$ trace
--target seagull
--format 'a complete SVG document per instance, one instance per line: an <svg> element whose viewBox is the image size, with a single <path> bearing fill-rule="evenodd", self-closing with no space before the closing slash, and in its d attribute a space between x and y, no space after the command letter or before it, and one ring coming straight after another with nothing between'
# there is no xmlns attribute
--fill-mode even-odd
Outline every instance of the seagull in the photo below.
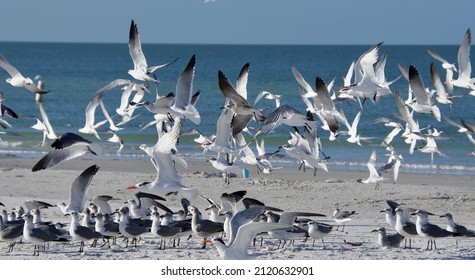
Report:
<svg viewBox="0 0 475 280"><path fill-rule="evenodd" d="M143 53L140 39L138 31L137 25L132 19L129 34L129 41L128 45L130 54L134 64L134 69L129 70L128 73L134 78L141 81L148 81L159 82L148 75L151 74L156 70L167 66L175 62L179 58L177 58L172 61L158 66L148 67L145 57Z"/></svg>
<svg viewBox="0 0 475 280"><path fill-rule="evenodd" d="M88 227L79 225L79 214L77 211L73 211L70 213L71 217L71 221L69 230L69 234L71 235L73 241L80 241L80 245L79 252L83 252L84 246L84 241L101 238L102 234Z"/></svg>
<svg viewBox="0 0 475 280"><path fill-rule="evenodd" d="M429 243L431 248L437 249L435 239L438 238L457 236L460 234L451 232L438 226L434 224L429 223L428 219L428 215L434 215L431 213L429 213L424 210L419 209L414 212L410 215L417 215L416 225L416 229L419 236L424 238L428 238L427 249L429 249Z"/></svg>
<svg viewBox="0 0 475 280"><path fill-rule="evenodd" d="M12 252L13 248L16 243L16 242L20 241L23 236L23 224L19 223L15 224L8 224L10 225L5 224L3 217L0 214L0 241L2 241L9 242L8 249L8 253Z"/></svg>
<svg viewBox="0 0 475 280"><path fill-rule="evenodd" d="M206 249L206 243L210 241L206 240L214 235L224 231L223 224L224 223L214 222L210 220L200 218L202 217L201 212L194 206L189 205L188 210L192 216L192 229L193 233L203 238L203 242L202 249Z"/></svg>
<svg viewBox="0 0 475 280"><path fill-rule="evenodd" d="M130 205L129 209L132 217L137 219L140 218L145 218L151 214L150 207L159 205L156 200L166 201L167 200L157 195L152 194L138 191L135 194L136 199L129 199L126 203Z"/></svg>
<svg viewBox="0 0 475 280"><path fill-rule="evenodd" d="M342 231L344 231L345 224L353 219L352 216L357 214L356 211L347 211L345 210L343 211L338 208L334 211L334 212L332 216L333 220L338 224L337 231L339 228L341 224L342 226Z"/></svg>
<svg viewBox="0 0 475 280"><path fill-rule="evenodd" d="M248 100L244 97L240 95L227 78L222 71L219 71L218 74L219 83L219 87L222 93L225 97L230 99L234 104L234 106L231 106L233 112L238 115L254 117L258 122L265 121L266 117L263 112L251 106Z"/></svg>
<svg viewBox="0 0 475 280"><path fill-rule="evenodd" d="M471 95L475 95L475 86L473 80L470 76L471 76L471 64L470 60L471 38L471 30L472 29L468 28L465 34L461 44L459 48L457 57L459 74L456 80L453 79L449 82L454 86L463 88L467 88L471 90L469 93Z"/></svg>
<svg viewBox="0 0 475 280"><path fill-rule="evenodd" d="M218 158L213 157L207 160L210 162L214 168L222 172L223 172L223 176L224 178L225 184L229 184L230 182L230 177L232 173L237 174L241 173L242 168L236 165L232 164L230 164L223 156L219 156L223 154L218 154Z"/></svg>
<svg viewBox="0 0 475 280"><path fill-rule="evenodd" d="M61 210L64 214L68 214L72 212L72 211L81 212L84 210L85 203L88 190L94 176L100 168L96 165L92 165L82 172L73 182L71 186L70 196L68 204L62 203L57 205Z"/></svg>
<svg viewBox="0 0 475 280"><path fill-rule="evenodd" d="M447 87L447 92L449 96L453 93L453 86L451 82L453 78L453 72L457 72L457 69L454 63L449 62L443 58L437 53L431 49L427 50L430 56L442 63L442 67L446 70L446 74L445 83Z"/></svg>
<svg viewBox="0 0 475 280"><path fill-rule="evenodd" d="M51 145L53 149L37 162L32 169L32 173L33 172L53 167L59 164L64 161L79 157L89 152L94 155L100 154L102 150L100 146L76 134L68 132L64 134L55 140Z"/></svg>
<svg viewBox="0 0 475 280"><path fill-rule="evenodd" d="M142 182L128 187L127 189L138 189L148 193L164 196L172 194L180 193L191 198L197 197L198 193L197 191L184 186L182 177L178 175L173 165L172 156L172 150L175 149L181 127L182 119L176 117L172 129L160 137L153 149L153 153L151 159L152 162L156 168L156 177L154 181L150 182Z"/></svg>
<svg viewBox="0 0 475 280"><path fill-rule="evenodd" d="M336 133L339 128L342 118L339 112L335 108L333 101L330 97L328 89L324 81L320 77L316 77L316 90L313 89L305 80L298 70L292 65L291 69L294 76L296 80L299 85L300 92L300 96L302 100L307 106L307 110L311 112L316 114L321 119L324 124L323 128L330 131L336 138ZM311 98L315 101L313 104L307 99Z"/></svg>
<svg viewBox="0 0 475 280"><path fill-rule="evenodd" d="M262 99L263 97L270 100L275 100L275 106L276 108L280 107L281 103L280 102L281 95L274 94L270 92L266 91L261 91L257 96L254 102L254 105Z"/></svg>
<svg viewBox="0 0 475 280"><path fill-rule="evenodd" d="M130 105L130 102L134 103L139 103L144 96L145 92L149 93L149 91L143 84L133 82L127 79L116 79L97 91L95 95L101 95L116 87L121 86L123 91L121 96L120 103L119 107L116 109L116 113L122 116L122 121L119 125L123 125L132 119L132 117L135 107ZM131 102L130 97L134 91L136 92L134 96Z"/></svg>
<svg viewBox="0 0 475 280"><path fill-rule="evenodd" d="M44 94L48 92L48 91L43 90L38 87L31 78L27 77L24 77L14 66L10 64L2 54L0 54L0 67L7 71L11 77L6 79L5 81L15 87L24 87L30 91L30 92L40 94Z"/></svg>
<svg viewBox="0 0 475 280"><path fill-rule="evenodd" d="M240 150L241 149L232 147L231 143L232 135L232 124L234 121L234 114L231 109L223 108L217 122L216 133L213 141L206 141L197 147L199 148L203 148L205 153L207 150L219 153L223 153L234 156L239 156Z"/></svg>
<svg viewBox="0 0 475 280"><path fill-rule="evenodd" d="M53 128L50 122L47 114L45 110L42 102L38 102L37 104L39 108L41 116L41 120L37 119L37 123L31 127L35 129L39 130L43 132L43 137L42 146L44 146L46 139L47 138L51 140L56 140L58 137Z"/></svg>
<svg viewBox="0 0 475 280"><path fill-rule="evenodd" d="M415 96L415 100L414 100L408 104L414 111L421 113L427 114L431 114L437 121L441 121L441 115L440 110L431 98L429 93L424 86L423 82L421 78L417 69L412 65L410 65L409 70L409 81L410 87Z"/></svg>
<svg viewBox="0 0 475 280"><path fill-rule="evenodd" d="M396 218L395 230L406 238L405 240L405 244L404 248L406 248L406 239L409 239L409 249L411 249L411 238L415 236L418 236L418 233L416 229L416 224L410 220L403 208L399 207L395 208Z"/></svg>
<svg viewBox="0 0 475 280"><path fill-rule="evenodd" d="M192 94L196 59L195 55L193 55L179 79L176 86L176 96L174 100L174 104L171 106L172 114L179 116L183 116L187 119L190 119L194 124L199 125L201 121L201 118L199 113L195 107L192 101L193 97L193 92Z"/></svg>
<svg viewBox="0 0 475 280"><path fill-rule="evenodd" d="M378 232L378 246L384 248L398 248L400 244L404 238L404 236L399 234L400 233L390 234L392 235L387 234L386 230L383 226L379 228L371 231L374 232Z"/></svg>
<svg viewBox="0 0 475 280"><path fill-rule="evenodd" d="M408 219L410 218L409 213L414 211L418 209L415 209L401 206L403 205L393 200L386 200L387 205L390 207L380 211L386 213L385 217L386 221L390 226L393 229L395 229L397 216L396 215L396 208L401 207L404 218Z"/></svg>
<svg viewBox="0 0 475 280"><path fill-rule="evenodd" d="M165 240L169 239L173 239L177 237L178 235L184 231L183 227L176 226L172 224L172 225L165 226L167 225L161 225L160 220L160 215L156 207L150 207L156 209L151 211L151 216L152 222L151 233L156 237L160 238L160 248L158 249L165 249Z"/></svg>
<svg viewBox="0 0 475 280"><path fill-rule="evenodd" d="M47 242L64 242L69 241L65 238L57 235L53 233L46 227L35 228L33 221L33 216L29 213L25 213L23 216L24 221L23 232L23 238L28 242L34 244L34 249L33 256L39 256L39 250L41 245Z"/></svg>
<svg viewBox="0 0 475 280"><path fill-rule="evenodd" d="M435 63L431 63L430 71L431 73L431 78L435 87L436 92L437 94L436 101L442 104L449 105L451 109L452 104L451 97L446 90L440 79L440 77L434 64Z"/></svg>
<svg viewBox="0 0 475 280"><path fill-rule="evenodd" d="M359 98L370 98L373 102L376 101L378 96L385 95L391 92L389 89L389 85L395 81L387 83L384 77L384 73L379 73L379 79L376 75L375 66L378 66L378 71L384 71L385 58L378 60L378 55L379 49L383 42L374 45L358 58L354 66L354 83L348 86L344 86L335 92L337 95L342 93Z"/></svg>
<svg viewBox="0 0 475 280"><path fill-rule="evenodd" d="M333 228L333 226L315 221L309 221L308 223L307 221L308 229L308 235L313 239L313 243L312 246L316 245L315 244L315 240L317 239L321 239L322 241L322 246L324 246L324 242L323 238L331 232Z"/></svg>
<svg viewBox="0 0 475 280"><path fill-rule="evenodd" d="M99 212L100 213L95 214L94 218L95 222L95 231L101 234L103 238L107 240L102 247L106 244L108 244L110 249L110 246L109 239L113 237L113 244L115 244L115 238L120 235L119 227L119 223L116 222L111 220L107 221L106 219L107 219L108 214L104 214Z"/></svg>
<svg viewBox="0 0 475 280"><path fill-rule="evenodd" d="M360 141L363 140L368 140L373 138L371 137L362 137L358 134L357 129L359 121L361 117L361 111L359 111L355 117L348 131L348 135L350 135L351 136L346 139L348 143L355 143L360 146L362 146ZM342 114L344 117L343 113Z"/></svg>
<svg viewBox="0 0 475 280"><path fill-rule="evenodd" d="M129 215L129 208L126 206L122 206L118 212L120 216L119 221L119 231L126 239L126 247L128 247L129 238L133 238L131 242L134 244L134 247L137 247L137 238L141 235L150 231L150 228L145 220L136 219L132 219Z"/></svg>
<svg viewBox="0 0 475 280"><path fill-rule="evenodd" d="M444 218L444 216L447 220L447 225L446 230L455 233L459 234L463 237L475 237L475 231L467 229L465 226L458 224L454 222L453 217L451 213L446 213L442 215L441 214L440 218Z"/></svg>
<svg viewBox="0 0 475 280"><path fill-rule="evenodd" d="M379 186L380 182L384 181L384 177L382 177L383 168L382 170L382 168L378 169L377 170L375 166L376 160L376 150L373 150L370 157L369 161L367 162L367 166L370 173L368 178L364 179L357 179L357 182L369 184L373 184L374 183L376 184L375 189L379 188ZM385 166L382 167L384 168Z"/></svg>

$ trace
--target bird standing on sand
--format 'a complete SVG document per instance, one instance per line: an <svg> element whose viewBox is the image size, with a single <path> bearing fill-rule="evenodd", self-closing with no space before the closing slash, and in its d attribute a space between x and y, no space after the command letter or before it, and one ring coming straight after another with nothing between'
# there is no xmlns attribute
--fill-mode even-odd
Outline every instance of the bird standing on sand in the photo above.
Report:
<svg viewBox="0 0 475 280"><path fill-rule="evenodd" d="M356 211L341 211L338 207L334 212L332 216L334 220L338 225L336 230L338 231L341 224L342 226L342 232L344 232L344 228L346 223L352 220L352 216L357 214Z"/></svg>

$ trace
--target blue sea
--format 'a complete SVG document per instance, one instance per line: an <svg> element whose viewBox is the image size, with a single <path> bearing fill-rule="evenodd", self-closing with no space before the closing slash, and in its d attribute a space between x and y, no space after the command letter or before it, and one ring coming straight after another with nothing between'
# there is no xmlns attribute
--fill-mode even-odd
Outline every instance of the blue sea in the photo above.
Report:
<svg viewBox="0 0 475 280"><path fill-rule="evenodd" d="M263 90L282 95L282 102L305 113L305 106L299 96L297 84L290 70L291 65L295 66L310 84L314 85L316 76L320 76L327 84L335 77L335 89L339 88L350 64L368 49L371 45L208 45L143 44L143 50L149 65L158 65L180 57L178 61L168 67L156 71L160 93L165 94L175 91L176 81L194 53L197 59L194 83L194 90L200 90L201 96L196 105L203 120L198 126L186 120L184 128L195 128L207 135L215 134L216 122L225 99L218 87L218 71L222 70L233 83L236 79L243 65L249 62L251 66L248 84L248 98L252 105L258 93ZM47 89L51 91L43 97L43 105L57 134L73 132L84 126L86 106L100 88L117 78L132 79L126 72L133 67L126 42L121 44L57 43L32 43L0 42L0 52L25 76L34 77L39 74ZM362 137L375 137L371 143L363 143L362 147L346 142L344 137L336 141L328 141L328 132L318 129L326 155L331 157L328 164L330 169L366 170L366 163L373 149L377 150L379 164L386 162L385 150L378 146L391 129L380 124L370 123L373 119L384 117L395 119L397 111L394 94L382 97L377 103L365 102L358 130ZM475 175L475 158L466 154L475 149L465 136L444 120L437 122L430 115L414 114L421 127L429 126L439 129L447 139L437 141L439 150L447 156L434 155L434 165L431 165L430 155L415 151L413 155L408 154L409 147L399 136L391 143L404 158L402 171L413 172ZM41 146L42 133L30 128L36 121L27 116L40 116L39 109L35 101L35 95L23 88L15 88L2 81L0 89L5 95L4 103L22 117L17 120L7 119L12 126L8 130L20 136L0 135L0 153L24 157L40 157L49 149L50 139L45 146ZM429 70L431 62L435 62L441 78L445 80L445 73L440 64L427 54L427 49L431 48L449 61L456 62L458 46L436 45L426 46L384 45L380 49L380 54L387 51L386 78L391 81L401 75L397 64L408 66L412 64L419 70L426 87L433 88ZM88 135L83 136L104 146L105 152L103 156L124 159L147 158L138 147L141 143L154 144L157 138L154 126L141 131L141 127L153 119L152 115L143 108L135 112L138 116L117 133L125 141L125 147L121 154L116 154L117 145L106 141L110 135L102 134L102 141ZM475 123L475 97L468 95L465 89L455 88L454 95L466 95L453 101L452 109L444 105L438 105L443 115L459 122L461 117ZM192 160L214 156L210 153L203 156L202 150L195 148L192 135L179 138L179 153ZM267 151L273 151L289 139L291 128L282 126L273 134L264 136ZM103 100L109 112L112 116L120 102L121 91L117 89L107 93ZM345 102L335 105L343 110L351 123L360 108L358 102ZM408 82L402 77L390 87L393 93L397 91L406 99ZM257 104L267 115L274 109L274 101L263 99ZM299 166L297 162L290 159L283 159L282 164ZM154 101L154 85L150 93L143 100ZM8 73L0 69L0 80L8 79ZM251 123L256 129L258 124Z"/></svg>

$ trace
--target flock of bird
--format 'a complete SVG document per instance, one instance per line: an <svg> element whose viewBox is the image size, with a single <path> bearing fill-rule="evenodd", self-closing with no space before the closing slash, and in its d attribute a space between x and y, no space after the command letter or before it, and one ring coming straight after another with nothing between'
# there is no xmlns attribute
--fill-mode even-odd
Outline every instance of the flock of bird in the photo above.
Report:
<svg viewBox="0 0 475 280"><path fill-rule="evenodd" d="M387 81L384 70L388 54L379 55L381 43L374 45L351 64L341 89L333 90L334 80L329 83L316 76L315 88L307 82L295 66L291 67L305 108L304 113L285 103L280 96L267 91L261 91L253 103L248 100L247 87L250 64L244 64L234 85L222 71L218 71L218 85L225 99L216 127L216 135L203 135L197 129L181 130L185 120L199 126L201 118L196 106L201 92L193 92L196 56L192 56L178 80L175 92L164 96L159 94L159 81L154 72L173 63L178 59L156 66L149 66L142 50L137 24L132 20L129 33L129 51L135 67L127 72L133 79L116 79L100 89L86 107L85 124L77 132L102 140L101 135L110 134L109 142L119 143L119 153L124 144L120 137L120 130L135 117L134 112L142 107L153 115L154 119L144 127L155 126L157 130L157 141L152 147L145 144L139 146L149 157L156 170L155 180L136 183L128 188L138 190L136 197L115 211L107 203L111 196L96 197L90 207L85 206L87 190L93 177L100 168L95 165L87 168L72 184L69 204L58 205L64 213L71 216L70 230L63 230L61 225L41 221L38 208L53 206L36 202L24 213L15 213L13 218L6 213L1 217L1 240L10 242L9 251L20 238L35 245L34 254L38 256L41 243L79 241L83 252L85 241L123 237L136 245L139 236L149 232L163 240L162 247L168 239L178 240L194 234L203 238L203 247L222 231L226 239L214 238L213 242L222 258L249 258L248 248L255 236L265 232L273 239L292 240L299 236L320 239L332 230L332 226L305 218L323 216L317 213L287 212L265 205L254 199L245 199L243 193L229 195L224 193L219 205L208 198L212 219L206 219L190 201L204 195L185 185L181 176L177 172L175 164L187 167L187 163L179 155L177 144L180 136L187 134L197 135L195 140L206 153L214 153L209 161L223 176L227 184L233 175L241 173L240 162L256 167L258 172L269 173L276 169L271 164L273 158L282 156L280 150L298 161L301 169L311 168L316 175L317 170L328 171L327 163L330 157L325 154L317 130L328 130L330 142L345 137L347 142L358 145L370 140L357 132L365 101L376 103L380 98L391 95L390 85L398 79ZM393 129L379 145L389 152L385 166L376 167L376 149L372 153L368 162L369 177L357 181L378 186L385 180L384 173L392 170L394 184L398 178L398 171L403 158L390 144L399 134L409 146L410 155L416 150L433 155L442 153L437 149L436 140L442 139L441 133L434 127L422 128L416 118L417 114L430 114L438 121L442 120L439 104L451 106L455 87L468 89L470 95L475 95L475 79L471 77L470 50L472 32L468 29L459 48L457 66L443 59L433 50L428 50L429 55L441 63L446 72L445 82L441 80L434 63L430 67L434 91L426 87L416 67L399 65L402 76L409 82L406 100L398 91L394 94L398 110L397 119L381 118L373 121ZM56 135L40 102L41 117L32 128L42 131L44 144L47 138L53 140L50 151L33 166L32 172L53 168L61 163L88 154L99 155L102 151L101 145L74 132ZM394 228L400 236L392 237L386 235L385 228L378 229L381 246L399 246L399 242L416 234L432 240L436 238L457 235L455 228L437 229L428 223L427 212L420 210L411 212L418 217L412 231L404 229L409 221L407 214L399 215L403 208L399 205L385 214L395 216ZM25 77L0 54L0 65L11 77L5 81L15 87L24 87L37 95L47 94L41 83L36 84L31 78ZM290 128L290 140L273 153L265 153L264 136L272 133L282 124ZM122 90L117 116L111 117L102 99L117 87ZM18 118L14 110L6 106L3 93L0 97L0 124L4 129L3 134L14 134L6 130L12 127L5 117ZM351 123L337 104L350 99L359 102L361 109ZM444 116L446 121L454 125L474 143L475 126L462 119L460 125ZM162 203L169 194L182 196L183 208L180 213L172 211ZM263 98L275 101L275 110L267 115L255 105ZM343 226L355 213L336 210L333 217L336 223ZM155 101L142 101L153 85L157 85ZM249 129L248 124L253 121L259 124L258 130ZM104 119L96 121L99 105ZM250 148L255 141L257 154ZM294 225L298 222L305 224L304 228ZM421 147L416 147L419 140L425 144ZM454 80L454 72L458 72L458 77ZM115 213L119 218L109 217ZM114 122L118 115L120 122ZM245 136L252 135L248 141Z"/></svg>

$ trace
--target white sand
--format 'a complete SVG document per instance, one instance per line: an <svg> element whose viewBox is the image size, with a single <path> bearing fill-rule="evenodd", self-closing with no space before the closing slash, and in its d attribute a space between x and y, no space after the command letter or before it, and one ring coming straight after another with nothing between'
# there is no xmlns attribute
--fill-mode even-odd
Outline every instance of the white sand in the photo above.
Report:
<svg viewBox="0 0 475 280"><path fill-rule="evenodd" d="M259 174L251 167L251 179L231 178L231 185L223 185L224 181L207 162L188 162L189 170L178 169L183 174L186 185L198 190L203 195L217 201L223 192L246 190L248 196L287 211L305 211L326 214L327 218L318 220L336 225L331 216L336 207L344 210L355 210L358 214L345 228L346 233L333 231L325 239L325 247L318 239L313 248L311 240L305 243L297 239L293 245L277 250L278 240L264 239L264 245L250 248L251 253L258 254L257 259L321 260L382 260L407 259L411 260L428 259L473 259L475 255L474 241L469 239L461 240L455 246L455 240L451 238L437 240L437 250L426 250L426 240L416 237L412 243L413 249L382 249L377 247L377 234L370 231L381 226L388 227L380 210L386 208L386 199L395 200L410 207L424 209L437 215L429 217L431 221L445 228L445 220L437 216L450 211L456 220L471 229L475 229L475 182L473 176L457 176L402 173L397 185L385 181L378 190L371 185L357 183L355 179L367 177L366 172L332 171L328 172L318 171L315 178L312 172L303 173L293 166L280 169L269 175ZM71 182L85 169L91 165L98 164L101 168L93 180L87 197L108 194L114 196L113 207L119 208L124 201L134 197L134 191L126 190L127 186L141 181L154 179L154 169L149 160L74 159L51 169L33 173L29 171L37 159L21 159L13 157L0 158L0 200L9 210L29 199L41 200L52 204L68 201ZM33 257L33 244L24 243L16 245L12 253L6 253L8 243L2 243L0 250L0 259L7 260L37 259L42 260L97 259L105 260L160 259L182 260L197 259L220 259L216 249L211 246L205 249L200 248L200 238L195 236L187 241L182 239L180 247L158 250L159 241L150 234L145 234L137 247L125 248L125 243L120 240L111 249L86 247L84 253L78 253L79 244L52 244L37 257ZM69 222L69 218L65 217L57 207L42 211L44 220ZM179 197L171 196L165 204L173 210L180 209ZM198 198L190 202L203 211L208 206L204 199ZM343 241L361 243L361 246L353 246ZM395 232L388 229L389 234Z"/></svg>

